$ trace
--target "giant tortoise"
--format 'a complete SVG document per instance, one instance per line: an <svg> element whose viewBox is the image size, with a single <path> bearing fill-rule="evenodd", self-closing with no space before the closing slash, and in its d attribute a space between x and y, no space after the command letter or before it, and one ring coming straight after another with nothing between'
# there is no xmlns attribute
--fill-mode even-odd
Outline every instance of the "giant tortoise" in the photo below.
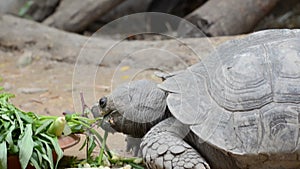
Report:
<svg viewBox="0 0 300 169"><path fill-rule="evenodd" d="M270 30L253 33L242 39L229 41L221 45L209 56L203 59L198 63L184 70L169 74L163 73L158 74L165 80L160 84L145 80L133 81L117 88L109 95L99 100L99 106L106 122L117 131L136 137L143 137L141 145L142 155L148 168L185 168L240 169L265 169L270 168L277 169L282 168L287 169L300 168L300 143L299 138L300 130L300 30L288 30Z"/></svg>

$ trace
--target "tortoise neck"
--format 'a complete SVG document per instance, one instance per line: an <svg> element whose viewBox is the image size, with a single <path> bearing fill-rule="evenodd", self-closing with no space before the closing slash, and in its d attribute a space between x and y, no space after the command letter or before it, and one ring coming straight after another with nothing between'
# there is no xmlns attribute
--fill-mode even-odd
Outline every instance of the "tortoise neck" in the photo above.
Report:
<svg viewBox="0 0 300 169"><path fill-rule="evenodd" d="M122 116L118 115L112 115L112 117L110 117L113 121L113 123L111 123L111 127L118 131L136 138L141 138L154 126L158 123L167 118L171 115L170 114L167 110L166 112L163 112L161 116L154 120L150 122L138 122L130 120Z"/></svg>

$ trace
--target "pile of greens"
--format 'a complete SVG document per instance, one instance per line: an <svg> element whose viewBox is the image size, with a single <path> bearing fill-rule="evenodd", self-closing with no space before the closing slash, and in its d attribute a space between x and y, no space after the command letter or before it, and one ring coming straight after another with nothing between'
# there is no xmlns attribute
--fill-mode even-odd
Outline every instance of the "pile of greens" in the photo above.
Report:
<svg viewBox="0 0 300 169"><path fill-rule="evenodd" d="M87 155L86 159L75 160L67 167L78 167L80 168L88 165L92 167L120 165L124 165L128 164L135 168L143 168L140 164L142 163L142 159L138 158L122 158L111 152L106 145L107 132L105 132L103 138L94 128L95 124L99 127L102 118L89 119L87 115L89 112L83 110L83 114L64 114L66 115L61 117L55 116L44 116L38 115L32 112L24 112L13 105L10 100L14 95L8 93L0 93L0 169L7 169L7 160L10 155L14 155L18 156L22 169L24 169L29 165L31 165L37 169L42 169L46 168L55 169L58 167L58 163L63 156L63 152L58 143L58 137L63 134L68 135L72 133L82 133L88 135L81 148L82 150L85 146ZM95 156L93 153L98 144L101 148L99 154ZM57 155L57 159L53 159L53 153Z"/></svg>
<svg viewBox="0 0 300 169"><path fill-rule="evenodd" d="M7 159L9 155L17 155L19 159L22 169L25 169L29 163L37 169L44 168L57 168L58 161L63 157L63 153L58 143L58 139L56 135L51 133L49 129L54 130L53 122L58 118L56 117L39 116L31 112L26 113L16 108L13 104L9 102L9 99L15 95L5 93L1 93L0 96L0 168L5 169L7 168ZM57 162L55 163L53 159L53 149L57 156Z"/></svg>
<svg viewBox="0 0 300 169"><path fill-rule="evenodd" d="M86 159L77 159L76 157L71 160L67 166L67 167L80 168L100 167L104 168L108 166L113 167L111 166L115 167L126 166L122 168L128 167L138 169L144 169L143 164L143 159L136 157L122 157L115 153L109 150L106 144L108 133L107 131L104 132L104 136L102 137L95 128L100 127L102 121L102 117L99 117L93 120L87 118L91 112L87 105L85 105L84 100L82 95L81 98L83 110L81 115L75 114L66 114L66 120L68 121L68 125L65 127L70 127L72 130L77 129L84 128L85 132L83 133L87 136L83 144L80 149L81 151L85 146L86 150ZM95 155L93 153L97 147L98 145L100 148L99 154ZM76 124L80 126L79 128L75 128Z"/></svg>

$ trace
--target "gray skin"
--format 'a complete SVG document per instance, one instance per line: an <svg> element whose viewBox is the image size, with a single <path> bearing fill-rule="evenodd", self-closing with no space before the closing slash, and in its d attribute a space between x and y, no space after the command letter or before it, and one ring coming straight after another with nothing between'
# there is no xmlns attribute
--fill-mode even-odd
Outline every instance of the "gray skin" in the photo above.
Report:
<svg viewBox="0 0 300 169"><path fill-rule="evenodd" d="M141 157L141 150L140 148L141 138L135 138L127 134L125 140L127 144L126 145L126 152L131 153L132 153L133 156L137 157ZM99 124L101 128L110 133L114 134L117 131L111 127L109 121L106 119ZM92 106L91 111L95 119L96 118L101 117L99 106L100 104L94 104L96 105ZM107 102L107 98L106 97L101 100L101 105L104 103L102 102Z"/></svg>
<svg viewBox="0 0 300 169"><path fill-rule="evenodd" d="M157 85L152 82L144 80L140 81L135 81L117 88L100 103L100 108L108 124L117 131L136 137L143 137L141 145L142 155L148 168L170 168L235 169L277 169L281 168L288 169L300 168L300 145L299 141L300 107L300 30L269 30L252 34L243 39L231 41L223 44L207 58L183 71L168 75L160 74L164 81Z"/></svg>
<svg viewBox="0 0 300 169"><path fill-rule="evenodd" d="M140 146L141 142L141 138L135 138L128 135L125 140L127 144L126 147L126 152L131 152L134 156L139 157L141 157L141 151Z"/></svg>

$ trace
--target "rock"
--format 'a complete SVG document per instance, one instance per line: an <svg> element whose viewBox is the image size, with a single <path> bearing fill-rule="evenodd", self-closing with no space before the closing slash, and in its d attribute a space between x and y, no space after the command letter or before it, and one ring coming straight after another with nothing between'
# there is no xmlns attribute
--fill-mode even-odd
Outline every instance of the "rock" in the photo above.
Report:
<svg viewBox="0 0 300 169"><path fill-rule="evenodd" d="M12 89L12 85L10 83L6 82L5 82L3 86L4 90L8 91L8 90Z"/></svg>
<svg viewBox="0 0 300 169"><path fill-rule="evenodd" d="M49 90L46 88L19 88L18 91L25 94L29 94L42 93L46 92Z"/></svg>
<svg viewBox="0 0 300 169"><path fill-rule="evenodd" d="M33 60L32 53L33 52L27 51L26 51L22 54L24 55L21 55L17 62L17 66L20 68L26 67L27 66L31 64Z"/></svg>

